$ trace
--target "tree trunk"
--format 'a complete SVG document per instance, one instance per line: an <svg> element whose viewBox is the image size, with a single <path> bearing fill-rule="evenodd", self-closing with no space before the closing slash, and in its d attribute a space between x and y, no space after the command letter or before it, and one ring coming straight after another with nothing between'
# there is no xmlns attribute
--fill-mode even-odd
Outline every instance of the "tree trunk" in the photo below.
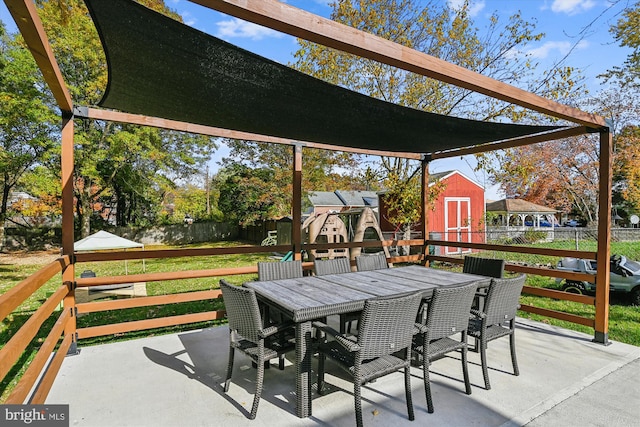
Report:
<svg viewBox="0 0 640 427"><path fill-rule="evenodd" d="M403 240L410 240L411 238L411 225L406 223L403 227ZM410 255L410 250L411 246L409 245L406 245L402 246L402 255L406 256Z"/></svg>
<svg viewBox="0 0 640 427"><path fill-rule="evenodd" d="M8 183L8 178L5 173L4 182L5 184L3 185L2 196L0 207L0 251L4 250L5 234L5 229L4 227L7 215L8 207L9 194L11 187Z"/></svg>
<svg viewBox="0 0 640 427"><path fill-rule="evenodd" d="M77 197L78 197L77 210L78 219L80 224L80 238L87 237L90 233L90 222L92 211L91 197L90 190L90 184L85 184L83 188L78 192Z"/></svg>

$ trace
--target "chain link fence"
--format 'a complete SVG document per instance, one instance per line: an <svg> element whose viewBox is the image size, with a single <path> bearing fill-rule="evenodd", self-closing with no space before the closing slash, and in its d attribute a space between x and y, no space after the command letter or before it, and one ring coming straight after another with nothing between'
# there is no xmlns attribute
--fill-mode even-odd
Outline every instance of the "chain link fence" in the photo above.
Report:
<svg viewBox="0 0 640 427"><path fill-rule="evenodd" d="M436 240L465 241L498 245L504 245L516 248L574 250L596 253L598 246L598 239L597 228L577 227L538 227L490 227L486 231L466 232L430 233L430 238ZM562 257L558 256L490 250L485 250L440 246L429 247L431 255L461 258L467 255L478 256L488 258L498 258L506 260L508 264L514 264L522 266L556 269ZM623 255L629 260L640 261L640 228L613 228L611 235L610 251L611 255ZM527 285L561 290L566 281L552 277L554 272L550 272L550 276L542 275L531 275L527 280ZM452 263L448 268L461 269L461 265ZM593 254L589 259L596 259Z"/></svg>

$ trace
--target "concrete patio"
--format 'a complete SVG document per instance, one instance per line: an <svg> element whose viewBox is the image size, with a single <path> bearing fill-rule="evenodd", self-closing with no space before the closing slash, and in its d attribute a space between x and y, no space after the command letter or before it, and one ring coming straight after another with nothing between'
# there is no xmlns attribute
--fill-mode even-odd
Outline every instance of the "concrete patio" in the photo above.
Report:
<svg viewBox="0 0 640 427"><path fill-rule="evenodd" d="M295 417L294 381L295 369L289 362L283 372L274 366L266 372L263 394L256 420L245 418L253 400L255 373L246 357L238 354L229 394L224 394L222 387L228 357L228 328L221 327L83 348L79 354L66 358L47 400L49 404L70 404L70 425L75 426L273 426L351 426L355 424L351 383L333 375L327 375L330 391L322 396L313 394L313 416L306 420ZM421 425L478 426L628 426L637 425L640 413L640 348L615 342L608 346L592 343L591 336L518 318L517 343L521 376L512 375L507 339L491 342L488 353L492 389L487 391L483 387L479 353L469 353L472 396L464 394L459 359L447 358L433 363L431 376L435 413L427 414L421 369L413 368L412 388L416 421L407 420L402 374L391 374L363 388L363 418L366 426ZM341 375L338 370L329 365L329 374Z"/></svg>

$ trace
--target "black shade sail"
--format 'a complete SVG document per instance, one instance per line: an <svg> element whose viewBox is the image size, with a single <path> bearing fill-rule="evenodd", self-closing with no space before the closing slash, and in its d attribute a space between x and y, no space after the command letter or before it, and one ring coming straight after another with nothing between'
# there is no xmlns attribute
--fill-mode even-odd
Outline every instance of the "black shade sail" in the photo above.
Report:
<svg viewBox="0 0 640 427"><path fill-rule="evenodd" d="M208 35L129 0L85 0L97 28L105 50L109 72L108 85L100 106L125 112L283 138L371 150L425 153L470 146L538 133L559 128L554 126L535 126L482 122L429 113L379 100L327 83Z"/></svg>

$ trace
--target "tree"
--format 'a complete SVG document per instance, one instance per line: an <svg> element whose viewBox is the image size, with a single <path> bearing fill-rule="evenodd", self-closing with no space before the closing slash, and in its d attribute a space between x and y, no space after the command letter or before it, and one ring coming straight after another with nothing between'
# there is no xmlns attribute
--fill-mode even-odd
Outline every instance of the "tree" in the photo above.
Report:
<svg viewBox="0 0 640 427"><path fill-rule="evenodd" d="M278 217L280 213L284 211L283 206L288 202L278 195L282 193L271 193L277 172L271 168L251 168L240 163L232 163L219 170L213 181L220 194L218 202L219 209L223 212L227 221L236 222L243 226L255 224L257 222Z"/></svg>
<svg viewBox="0 0 640 427"><path fill-rule="evenodd" d="M618 145L616 149L625 154L615 156L615 170L623 177L618 182L618 188L615 188L620 194L629 211L635 213L640 212L640 127L636 126L630 126L623 129L617 140Z"/></svg>
<svg viewBox="0 0 640 427"><path fill-rule="evenodd" d="M61 187L61 183L57 175L52 171L60 168L58 167L46 165L37 165L22 176L18 185L16 185L16 189L25 192L34 197L14 203L11 207L11 212L22 216L23 220L22 223L27 224L33 227L38 227L58 223L62 212Z"/></svg>
<svg viewBox="0 0 640 427"><path fill-rule="evenodd" d="M394 171L391 171L384 181L384 187L389 189L385 194L388 215L387 220L399 229L404 230L404 239L408 240L411 239L411 227L421 219L422 211L421 177L415 173L407 179L400 178ZM435 201L446 188L444 182L438 181L429 187L427 197L427 206L434 206ZM410 250L410 246L403 247L404 254L409 255Z"/></svg>
<svg viewBox="0 0 640 427"><path fill-rule="evenodd" d="M41 78L34 60L30 53L20 47L15 37L7 35L3 25L0 25L0 169L0 248L4 239L4 225L8 212L9 194L19 183L23 176L47 158L56 144L54 136L56 117L48 107L49 94L42 91Z"/></svg>
<svg viewBox="0 0 640 427"><path fill-rule="evenodd" d="M538 204L552 207L566 213L573 211L589 221L596 221L598 212L598 140L589 134L573 138L525 146L494 153L491 163L481 165L489 172L492 182L501 184L507 198L519 198Z"/></svg>
<svg viewBox="0 0 640 427"><path fill-rule="evenodd" d="M253 171L259 175L264 175L266 169L271 171L268 181L259 185L265 191L264 196L270 200L269 208L264 210L266 205L259 203L252 206L260 206L261 212L255 216L248 213L246 217L241 216L240 222L253 223L257 218L264 219L277 218L291 214L292 177L293 152L290 146L275 144L265 144L246 141L228 140L227 144L231 149L228 158L222 162L236 177L237 185L255 188L256 183L248 172ZM357 167L356 157L343 152L303 148L302 188L305 194L312 191L333 191L340 188L350 188L354 190L375 189L380 188L371 171L360 171ZM222 188L218 188L221 202L220 209L226 213L222 202L225 197ZM237 171L242 171L239 177Z"/></svg>
<svg viewBox="0 0 640 427"><path fill-rule="evenodd" d="M77 201L76 210L81 237L90 233L90 221L94 208L104 206L117 207L117 220L119 225L133 224L142 225L152 222L156 219L164 191L171 186L170 182L197 173L216 147L215 140L211 138L135 126L85 120L79 122L75 136L75 197ZM102 95L107 81L107 70L105 57L94 25L83 2L79 0L54 1L37 0L38 11L50 40L52 48L75 103L82 105L95 105ZM180 21L179 15L167 7L162 0L148 0L141 3Z"/></svg>
<svg viewBox="0 0 640 427"><path fill-rule="evenodd" d="M439 1L417 2L406 0L338 0L331 3L332 10L331 19L368 32L496 79L523 87L540 95L560 99L569 96L579 83L579 76L569 67L564 67L559 63L541 75L536 64L524 52L527 44L541 39L543 34L535 32L535 23L524 21L518 12L503 24L495 13L491 18L489 27L482 32L476 28L469 14L469 3L465 2L461 8L455 10ZM528 113L522 108L473 93L467 90L313 43L299 40L300 48L295 54L297 69L335 84L387 101L430 112L482 120L501 118L520 121ZM409 196L405 190L417 191L417 187L409 184L413 171L420 166L418 162L392 158L381 158L381 169L389 176L388 185L398 185L389 201L400 207L406 199L420 200L416 194ZM414 218L411 212L407 212L406 218ZM394 202L393 197L400 198Z"/></svg>
<svg viewBox="0 0 640 427"><path fill-rule="evenodd" d="M624 64L615 66L602 75L605 80L616 79L622 82L626 85L640 87L640 34L637 29L640 28L640 2L635 2L633 6L627 8L620 19L609 29L615 39L622 46L631 48L632 52L628 54Z"/></svg>

